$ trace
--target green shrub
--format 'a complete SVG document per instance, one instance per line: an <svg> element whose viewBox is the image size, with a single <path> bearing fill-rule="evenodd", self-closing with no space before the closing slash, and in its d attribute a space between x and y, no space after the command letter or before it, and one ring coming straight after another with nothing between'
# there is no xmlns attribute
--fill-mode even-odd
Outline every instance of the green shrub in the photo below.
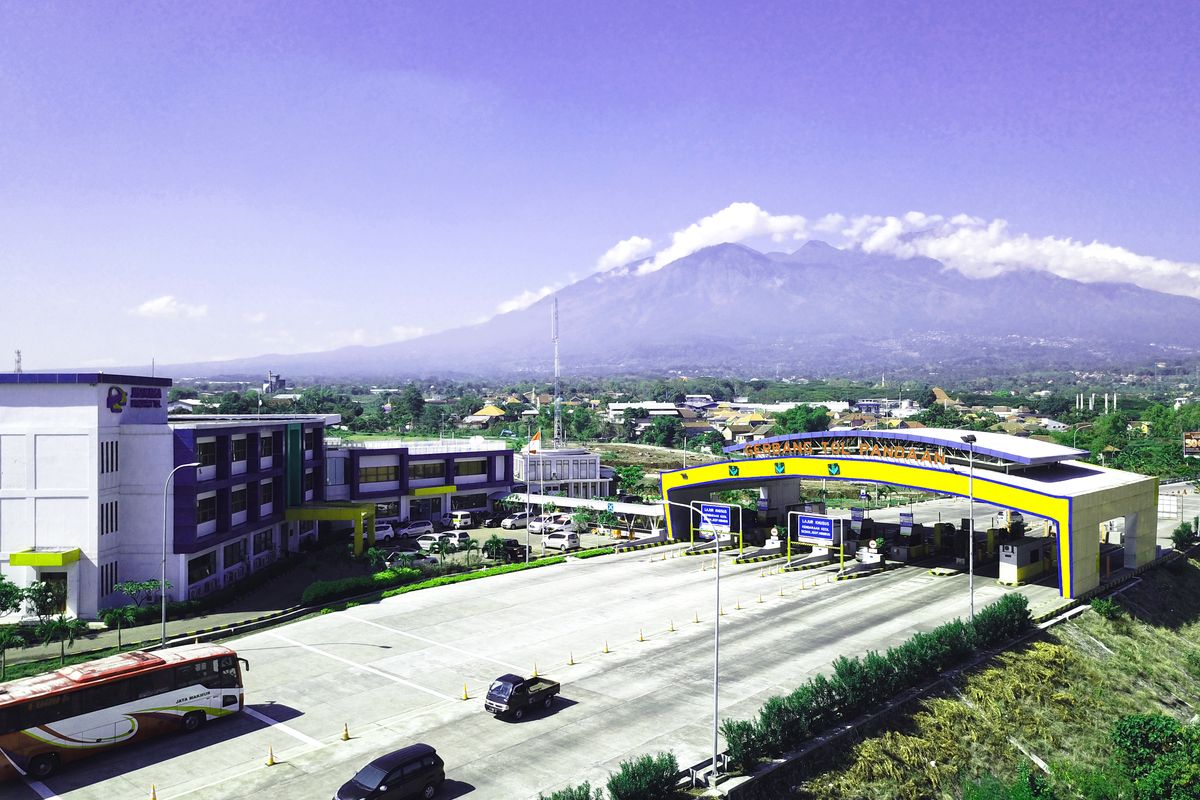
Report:
<svg viewBox="0 0 1200 800"><path fill-rule="evenodd" d="M612 554L615 550L612 546L603 547L581 551L573 554L574 557L580 559L586 559L604 555Z"/></svg>
<svg viewBox="0 0 1200 800"><path fill-rule="evenodd" d="M382 590L421 580L424 574L420 571L409 567L378 572L365 576L357 576L331 580L316 581L304 589L301 600L303 605L315 605L342 598L370 592L374 590Z"/></svg>
<svg viewBox="0 0 1200 800"><path fill-rule="evenodd" d="M564 788L547 795L539 793L538 800L603 800L603 791L598 787L593 789L587 781L577 786Z"/></svg>
<svg viewBox="0 0 1200 800"><path fill-rule="evenodd" d="M1031 623L1027 598L1020 594L1007 594L999 600L987 606L974 615L974 646L978 649L988 648L1011 638L1028 628Z"/></svg>
<svg viewBox="0 0 1200 800"><path fill-rule="evenodd" d="M735 768L748 773L761 759L763 749L761 740L758 734L759 730L753 723L743 720L726 719L721 723L720 732L725 738L727 745L727 752Z"/></svg>
<svg viewBox="0 0 1200 800"><path fill-rule="evenodd" d="M1200 680L1200 649L1193 649L1188 652L1185 657L1185 666L1188 673L1195 679Z"/></svg>
<svg viewBox="0 0 1200 800"><path fill-rule="evenodd" d="M1116 620L1123 616L1123 611L1118 602L1110 598L1093 598L1090 603L1091 609L1101 616L1108 620Z"/></svg>
<svg viewBox="0 0 1200 800"><path fill-rule="evenodd" d="M677 796L676 780L679 769L677 760L673 753L661 752L654 756L644 755L633 760L620 762L619 771L609 776L607 787L611 800L667 800Z"/></svg>
<svg viewBox="0 0 1200 800"><path fill-rule="evenodd" d="M392 597L412 591L446 585L512 572L562 563L566 560L562 555L535 560L527 564L523 563L499 566L477 571L444 576L384 591L382 597Z"/></svg>
<svg viewBox="0 0 1200 800"><path fill-rule="evenodd" d="M1157 759L1176 745L1182 726L1176 719L1162 714L1147 714L1143 715L1127 715L1118 719L1114 725L1111 737L1119 764L1127 775L1136 781L1148 774Z"/></svg>

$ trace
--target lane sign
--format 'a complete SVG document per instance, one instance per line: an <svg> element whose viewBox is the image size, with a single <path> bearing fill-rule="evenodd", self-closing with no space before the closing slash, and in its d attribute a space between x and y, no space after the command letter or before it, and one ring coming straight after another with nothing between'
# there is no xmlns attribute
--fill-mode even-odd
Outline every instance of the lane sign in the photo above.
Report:
<svg viewBox="0 0 1200 800"><path fill-rule="evenodd" d="M832 544L834 536L834 519L827 516L804 514L794 512L789 516L795 520L794 527L792 531L793 536L797 541L827 545Z"/></svg>
<svg viewBox="0 0 1200 800"><path fill-rule="evenodd" d="M701 519L700 524L701 530L728 533L731 528L731 518L729 506L709 503L700 503L698 507Z"/></svg>

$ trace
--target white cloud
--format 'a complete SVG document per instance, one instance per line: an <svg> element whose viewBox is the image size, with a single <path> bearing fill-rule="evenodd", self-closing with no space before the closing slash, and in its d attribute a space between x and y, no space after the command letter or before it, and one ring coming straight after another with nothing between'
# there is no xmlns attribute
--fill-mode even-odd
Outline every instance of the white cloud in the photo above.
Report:
<svg viewBox="0 0 1200 800"><path fill-rule="evenodd" d="M498 304L495 313L499 315L526 308L554 292L559 287L547 285L537 290L526 290L517 295Z"/></svg>
<svg viewBox="0 0 1200 800"><path fill-rule="evenodd" d="M165 295L148 300L130 311L134 315L153 318L173 318L183 316L191 318L199 318L207 315L207 305L190 305L181 303L172 295Z"/></svg>
<svg viewBox="0 0 1200 800"><path fill-rule="evenodd" d="M605 271L617 267L623 266L639 259L649 254L654 248L653 240L636 235L619 242L607 251L597 262L597 271Z"/></svg>
<svg viewBox="0 0 1200 800"><path fill-rule="evenodd" d="M423 336L427 332L425 328L418 326L411 326L395 325L390 328L391 335L393 341L403 341Z"/></svg>
<svg viewBox="0 0 1200 800"><path fill-rule="evenodd" d="M949 217L912 210L899 216L860 215L852 218L833 212L811 221L800 215L773 215L750 202L737 202L672 234L669 241L638 269L638 275L653 272L674 261L709 246L767 237L776 243L821 238L834 245L906 259L923 256L935 259L971 277L985 277L1018 268L1048 271L1059 276L1087 282L1104 281L1127 282L1158 291L1200 297L1200 264L1171 261L1134 253L1124 248L1095 241L1088 243L1055 236L1036 237L1011 231L1005 219L988 220L962 213ZM643 256L650 251L645 238L634 236L615 245L597 262L600 269L620 267L623 253L636 252ZM550 286L538 293L528 292L501 306L506 310L524 307L549 293Z"/></svg>
<svg viewBox="0 0 1200 800"><path fill-rule="evenodd" d="M265 312L251 313L243 314L243 318L248 322L255 325L264 323L268 316Z"/></svg>

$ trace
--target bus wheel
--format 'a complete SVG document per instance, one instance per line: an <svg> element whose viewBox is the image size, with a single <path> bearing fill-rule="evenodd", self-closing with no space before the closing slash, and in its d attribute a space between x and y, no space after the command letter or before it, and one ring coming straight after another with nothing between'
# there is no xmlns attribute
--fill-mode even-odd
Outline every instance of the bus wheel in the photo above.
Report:
<svg viewBox="0 0 1200 800"><path fill-rule="evenodd" d="M204 712L194 711L184 715L182 722L182 726L184 731L189 733L197 731L203 724L205 720L205 716Z"/></svg>
<svg viewBox="0 0 1200 800"><path fill-rule="evenodd" d="M41 754L32 759L28 768L28 776L38 780L42 780L49 777L55 773L58 767L58 757L53 754Z"/></svg>

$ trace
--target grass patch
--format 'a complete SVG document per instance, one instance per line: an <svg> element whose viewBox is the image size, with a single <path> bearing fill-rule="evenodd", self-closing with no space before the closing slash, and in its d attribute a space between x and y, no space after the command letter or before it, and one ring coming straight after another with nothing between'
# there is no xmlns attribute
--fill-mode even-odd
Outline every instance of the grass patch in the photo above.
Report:
<svg viewBox="0 0 1200 800"><path fill-rule="evenodd" d="M5 682L55 671L64 666L69 666L117 654L117 649L113 647L108 649L96 650L72 655L69 650L64 663L60 665L60 660L58 656L47 659L8 664L4 677ZM128 652L136 648L131 647L127 644L121 652Z"/></svg>
<svg viewBox="0 0 1200 800"><path fill-rule="evenodd" d="M483 578L495 575L521 571L565 562L565 557L560 555L541 559L524 564L511 564L474 572L448 575L384 591L381 596L385 598L401 595L409 592Z"/></svg>
<svg viewBox="0 0 1200 800"><path fill-rule="evenodd" d="M1092 784L1109 771L1117 756L1110 737L1119 716L1159 712L1186 722L1200 705L1200 688L1193 672L1200 656L1200 563L1192 561L1145 572L1142 582L1112 599L1119 609L1104 607L1109 617L1087 612L1042 634L1021 649L1001 655L987 667L959 679L947 693L924 701L884 732L865 739L824 764L791 796L809 798L959 798L967 780L977 787L994 778L1008 785L1018 780L1030 762L1021 747L1051 765L1049 781L1057 797L1097 797Z"/></svg>

